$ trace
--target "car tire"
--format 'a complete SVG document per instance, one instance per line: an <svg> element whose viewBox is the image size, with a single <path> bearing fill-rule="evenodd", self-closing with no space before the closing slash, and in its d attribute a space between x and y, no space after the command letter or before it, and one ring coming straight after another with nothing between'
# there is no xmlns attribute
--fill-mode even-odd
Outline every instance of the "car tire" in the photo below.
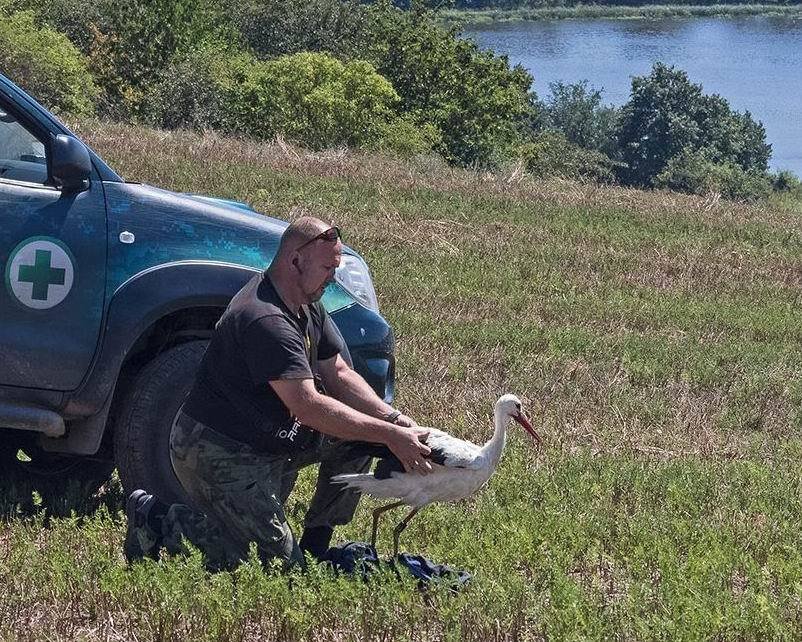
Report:
<svg viewBox="0 0 802 642"><path fill-rule="evenodd" d="M208 341L190 341L176 346L156 356L136 377L114 430L114 453L121 481L126 494L141 488L168 503L186 503L185 494L173 470L169 452L169 438L172 425L178 412L193 384L196 372L207 347Z"/></svg>

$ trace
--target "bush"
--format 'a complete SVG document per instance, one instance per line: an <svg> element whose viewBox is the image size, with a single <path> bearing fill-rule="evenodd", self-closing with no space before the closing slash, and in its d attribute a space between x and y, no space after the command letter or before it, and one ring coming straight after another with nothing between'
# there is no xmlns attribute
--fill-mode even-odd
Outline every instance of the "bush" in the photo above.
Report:
<svg viewBox="0 0 802 642"><path fill-rule="evenodd" d="M169 129L184 128L203 130L224 127L226 122L226 107L223 87L226 70L241 64L243 55L231 49L223 43L208 42L185 54L177 56L164 72L160 83L149 92L146 99L145 118L153 125ZM244 55L247 64L253 62L249 56Z"/></svg>
<svg viewBox="0 0 802 642"><path fill-rule="evenodd" d="M97 94L97 89L88 70L87 60L64 35L58 33L47 27L38 27L35 23L33 12L25 11L8 14L0 8L0 69L7 76L52 110L80 115L91 114L94 108L93 101Z"/></svg>
<svg viewBox="0 0 802 642"><path fill-rule="evenodd" d="M480 50L472 43L458 38L456 31L443 29L434 19L434 14L415 2L410 10L402 10L386 0L367 6L351 0L313 0L308 4L291 0L250 0L234 11L234 21L240 26L249 44L263 57L306 51L325 52L344 60L367 60L390 82L401 98L395 109L404 119L397 127L408 129L409 122L425 123L434 135L424 135L435 145L435 150L451 162L466 165L490 165L511 155L520 143L535 107L528 93L533 79L522 68L510 69L507 59Z"/></svg>
<svg viewBox="0 0 802 642"><path fill-rule="evenodd" d="M519 154L529 172L534 175L541 177L556 176L578 180L588 180L605 183L613 182L615 162L601 152L586 149L573 144L560 132L552 130L537 135L532 142L522 145Z"/></svg>
<svg viewBox="0 0 802 642"><path fill-rule="evenodd" d="M418 155L428 153L440 144L440 132L431 124L420 125L410 116L403 116L379 125L377 131L377 139L372 146L376 150L389 152L403 158L408 158Z"/></svg>
<svg viewBox="0 0 802 642"><path fill-rule="evenodd" d="M438 141L438 131L430 125L420 124L410 116L396 117L391 106L399 99L389 84L366 62L353 62L346 65L324 54L299 54L274 61L259 61L249 54L233 50L220 43L208 43L171 64L149 100L152 110L150 121L161 127L203 129L216 128L266 139L280 134L308 147L316 149L341 145L365 146L407 157L431 151Z"/></svg>
<svg viewBox="0 0 802 642"><path fill-rule="evenodd" d="M76 47L86 55L90 52L94 30L107 31L108 23L107 17L111 11L113 0L93 0L89 2L85 0L8 0L12 6L20 10L28 10L34 12L38 23L44 24L61 33L65 34Z"/></svg>
<svg viewBox="0 0 802 642"><path fill-rule="evenodd" d="M102 26L95 27L90 47L91 68L104 93L103 111L109 115L120 118L147 116L150 107L147 102L154 88L163 81L165 72L172 61L212 40L237 42L237 36L231 29L220 7L209 0L131 0L110 4Z"/></svg>
<svg viewBox="0 0 802 642"><path fill-rule="evenodd" d="M366 13L363 6L351 0L309 0L305 2L294 0L248 0L231 5L232 20L243 36L248 45L261 57L272 58L306 51L328 53L342 59L357 59L361 56L357 48L365 28Z"/></svg>
<svg viewBox="0 0 802 642"><path fill-rule="evenodd" d="M597 150L614 157L617 151L615 135L618 113L615 107L601 105L602 96L600 91L588 87L587 80L572 84L558 82L550 83L550 95L544 105L544 116L548 126L563 133L570 142L583 148Z"/></svg>
<svg viewBox="0 0 802 642"><path fill-rule="evenodd" d="M775 192L787 194L793 194L802 197L802 180L795 174L788 170L781 170L771 175L772 188Z"/></svg>
<svg viewBox="0 0 802 642"><path fill-rule="evenodd" d="M389 82L377 73L373 66L363 61L355 61L345 64L325 54L300 53L265 62L243 55L231 60L230 67L224 71L221 81L225 104L225 128L267 140L279 134L311 149L320 149L342 145L356 147L374 144L380 139L384 126L395 118L392 106L398 102L398 96Z"/></svg>
<svg viewBox="0 0 802 642"><path fill-rule="evenodd" d="M624 183L642 186L653 185L656 177L664 171L672 158L686 151L705 150L705 157L717 164L738 166L747 173L765 173L772 148L765 141L765 131L762 124L754 121L749 113L740 114L731 110L726 100L716 95L708 96L703 94L701 85L691 84L684 72L657 62L649 76L633 78L631 98L623 107L617 136L622 158L627 167L620 175Z"/></svg>
<svg viewBox="0 0 802 642"><path fill-rule="evenodd" d="M43 0L0 0L37 8L39 17L69 31L86 48L91 70L102 91L97 109L109 117L157 122L167 126L208 127L218 122L237 131L262 137L269 131L287 130L288 134L316 147L334 141L385 145L408 154L430 146L451 162L465 165L488 166L510 157L525 138L537 114L534 97L528 93L533 79L522 67L511 69L507 59L481 50L438 25L433 14L417 3L405 12L386 0L367 5L354 0L311 0L306 4L288 0L248 0L225 7L210 0L96 0L86 7L85 22L79 25L82 5L76 0L54 0L52 16ZM230 70L220 70L208 42L228 42L228 49L241 50L246 43L259 56L270 58L307 52L327 53L359 71L343 76L343 91L351 98L339 97L315 85L316 94L294 112L316 123L293 125L286 114L272 111L276 126L263 122L259 117L290 96L290 84L304 85L303 74L293 76L285 83L247 56L234 59ZM356 115L358 96L377 96L378 103L367 103L364 117ZM340 117L322 115L327 110L339 109L338 101L343 102L344 113ZM273 100L263 92L265 86L278 87L279 95ZM362 131L343 132L347 119ZM242 78L248 86L238 91L234 78ZM229 117L222 113L231 105L236 111ZM244 101L249 91L253 106ZM344 86L360 77L353 87Z"/></svg>
<svg viewBox="0 0 802 642"><path fill-rule="evenodd" d="M710 150L686 150L671 159L664 170L655 179L654 186L683 192L703 195L713 193L719 193L726 198L733 200L753 201L767 197L771 191L771 183L765 174L753 170L748 171L733 163L717 162L710 157Z"/></svg>

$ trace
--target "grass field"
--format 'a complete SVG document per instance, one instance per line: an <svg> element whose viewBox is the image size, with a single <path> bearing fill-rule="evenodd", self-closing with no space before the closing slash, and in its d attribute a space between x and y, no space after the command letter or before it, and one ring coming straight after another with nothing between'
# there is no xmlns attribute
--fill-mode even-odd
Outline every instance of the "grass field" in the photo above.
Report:
<svg viewBox="0 0 802 642"><path fill-rule="evenodd" d="M122 176L175 189L244 200L261 210L286 218L305 210L336 222L372 267L382 310L398 335L398 405L422 422L480 441L489 437L491 404L504 391L519 394L546 442L539 452L515 429L497 474L483 491L466 503L429 507L411 523L401 546L474 573L469 589L455 595L443 589L423 593L389 575L365 583L323 571L287 578L249 563L234 573L206 574L198 556L127 569L120 553L125 524L114 485L89 515L51 519L44 510L21 510L6 492L0 542L0 638L42 640L90 639L185 640L384 640L743 639L796 638L802 624L802 537L800 531L802 392L802 223L795 207L755 207L680 195L529 180L517 170L488 175L449 169L434 159L399 161L340 152L311 155L283 145L255 145L234 140L88 124L80 132ZM372 502L367 500L338 538L366 539ZM290 500L289 513L296 522L302 517L313 479L307 474ZM380 548L390 548L387 528Z"/></svg>
<svg viewBox="0 0 802 642"><path fill-rule="evenodd" d="M798 4L783 5L758 3L698 5L601 5L589 3L570 6L557 6L533 8L506 9L464 10L447 9L440 11L440 18L444 23L475 26L500 22L511 22L568 19L656 19L676 17L731 17L754 16L780 16L797 17L802 15L802 5Z"/></svg>

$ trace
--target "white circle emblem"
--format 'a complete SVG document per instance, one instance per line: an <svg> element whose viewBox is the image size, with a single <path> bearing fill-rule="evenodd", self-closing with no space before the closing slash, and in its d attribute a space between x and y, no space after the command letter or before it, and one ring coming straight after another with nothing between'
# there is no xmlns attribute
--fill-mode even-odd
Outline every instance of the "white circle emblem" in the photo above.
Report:
<svg viewBox="0 0 802 642"><path fill-rule="evenodd" d="M74 279L74 264L69 249L57 239L40 237L24 241L17 246L10 256L6 270L6 282L10 291L18 301L27 307L37 309L46 309L54 307L62 302L70 292Z"/></svg>

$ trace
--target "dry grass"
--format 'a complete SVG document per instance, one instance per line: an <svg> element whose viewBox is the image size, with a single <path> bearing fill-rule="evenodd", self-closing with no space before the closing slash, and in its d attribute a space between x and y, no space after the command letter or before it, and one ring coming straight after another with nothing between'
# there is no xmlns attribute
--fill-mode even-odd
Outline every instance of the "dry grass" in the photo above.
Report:
<svg viewBox="0 0 802 642"><path fill-rule="evenodd" d="M716 219L723 225L758 222L786 229L799 229L799 217L793 213L767 210L764 206L741 204L722 200L716 195L704 198L668 191L645 192L636 189L583 184L561 179L531 179L517 165L500 172L476 172L450 167L436 155L405 160L372 153L340 149L313 152L298 148L280 139L272 142L260 142L208 132L203 134L183 130L171 131L157 130L131 125L81 121L70 126L129 180L146 180L165 186L175 181L173 165L177 159L190 162L198 173L219 172L222 167L240 167L322 178L369 181L380 190L382 186L394 189L455 192L462 196L484 198L490 196L515 202L540 203L561 207L585 207L629 210L655 221L669 215L693 221ZM166 179L156 183L155 178Z"/></svg>

